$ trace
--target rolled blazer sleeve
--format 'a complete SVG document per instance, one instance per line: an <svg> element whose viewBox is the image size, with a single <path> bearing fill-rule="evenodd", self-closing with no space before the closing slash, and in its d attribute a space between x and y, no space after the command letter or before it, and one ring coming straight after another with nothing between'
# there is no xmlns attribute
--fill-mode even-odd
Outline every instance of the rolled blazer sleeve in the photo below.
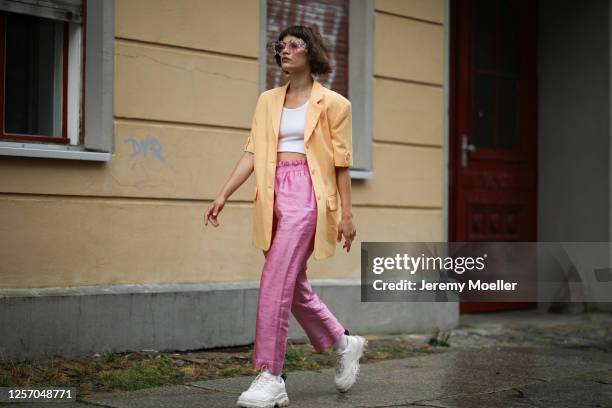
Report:
<svg viewBox="0 0 612 408"><path fill-rule="evenodd" d="M255 111L253 115L250 133L246 140L244 144L243 151L248 152L254 153L254 143L256 135L257 127L257 117L262 105L262 98L263 92L259 97L257 101Z"/></svg>
<svg viewBox="0 0 612 408"><path fill-rule="evenodd" d="M352 150L352 104L346 99L339 109L338 113L330 125L331 140L333 147L334 165L337 167L349 167L353 165Z"/></svg>
<svg viewBox="0 0 612 408"><path fill-rule="evenodd" d="M244 145L243 151L246 152L254 153L253 130L255 126L255 120L253 120L253 123L251 129L252 129Z"/></svg>

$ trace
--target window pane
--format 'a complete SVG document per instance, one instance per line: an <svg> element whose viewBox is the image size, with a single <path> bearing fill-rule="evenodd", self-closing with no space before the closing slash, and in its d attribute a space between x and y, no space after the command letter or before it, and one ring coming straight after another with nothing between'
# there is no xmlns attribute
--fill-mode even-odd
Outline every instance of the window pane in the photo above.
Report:
<svg viewBox="0 0 612 408"><path fill-rule="evenodd" d="M518 10L510 4L502 3L500 10L500 22L499 26L500 40L497 45L497 49L499 54L498 65L498 70L502 72L513 73L518 74L519 54L519 50L518 46L519 42L519 17Z"/></svg>
<svg viewBox="0 0 612 408"><path fill-rule="evenodd" d="M493 147L494 134L493 136L495 80L493 76L482 74L475 74L472 93L473 97L472 110L472 125L473 139L472 143L478 147Z"/></svg>
<svg viewBox="0 0 612 408"><path fill-rule="evenodd" d="M518 146L518 118L517 114L518 110L518 81L513 78L498 78L498 118L497 122L498 148L507 149L516 149Z"/></svg>
<svg viewBox="0 0 612 408"><path fill-rule="evenodd" d="M63 23L43 18L11 13L6 13L5 105L5 133L53 136L61 136L62 88L62 65Z"/></svg>
<svg viewBox="0 0 612 408"><path fill-rule="evenodd" d="M495 69L495 63L496 48L495 39L497 2L489 0L480 0L474 2L474 19L472 31L472 48L474 64L477 69Z"/></svg>

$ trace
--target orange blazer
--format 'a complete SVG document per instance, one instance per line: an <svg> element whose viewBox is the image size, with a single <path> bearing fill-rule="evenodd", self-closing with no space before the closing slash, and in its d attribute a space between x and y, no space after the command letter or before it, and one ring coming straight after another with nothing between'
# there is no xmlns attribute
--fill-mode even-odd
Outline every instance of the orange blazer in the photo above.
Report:
<svg viewBox="0 0 612 408"><path fill-rule="evenodd" d="M340 94L325 87L315 79L313 83L306 115L304 134L305 151L317 204L317 220L313 255L315 260L321 260L333 256L336 250L338 226L341 218L340 199L337 189L335 167L349 167L353 165L352 152L352 109L351 102ZM269 250L272 234L275 177L278 137L281 115L289 81L286 84L263 92L259 96L252 121L251 130L242 150L254 153L255 189L253 199L253 218L252 245L263 250Z"/></svg>

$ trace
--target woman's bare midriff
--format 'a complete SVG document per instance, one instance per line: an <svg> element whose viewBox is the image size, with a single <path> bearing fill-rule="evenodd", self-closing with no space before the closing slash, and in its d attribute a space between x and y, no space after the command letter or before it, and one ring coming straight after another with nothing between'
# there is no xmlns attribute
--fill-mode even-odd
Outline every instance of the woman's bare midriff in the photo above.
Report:
<svg viewBox="0 0 612 408"><path fill-rule="evenodd" d="M297 160L306 159L306 155L301 153L295 152L277 152L277 162L283 160Z"/></svg>

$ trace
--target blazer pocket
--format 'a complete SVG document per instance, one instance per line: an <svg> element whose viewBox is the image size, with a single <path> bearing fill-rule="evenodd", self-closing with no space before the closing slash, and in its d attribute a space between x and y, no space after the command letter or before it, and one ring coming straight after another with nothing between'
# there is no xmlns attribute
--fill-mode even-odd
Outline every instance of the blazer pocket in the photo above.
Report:
<svg viewBox="0 0 612 408"><path fill-rule="evenodd" d="M337 193L335 193L327 197L327 206L330 211L334 211L337 210Z"/></svg>

